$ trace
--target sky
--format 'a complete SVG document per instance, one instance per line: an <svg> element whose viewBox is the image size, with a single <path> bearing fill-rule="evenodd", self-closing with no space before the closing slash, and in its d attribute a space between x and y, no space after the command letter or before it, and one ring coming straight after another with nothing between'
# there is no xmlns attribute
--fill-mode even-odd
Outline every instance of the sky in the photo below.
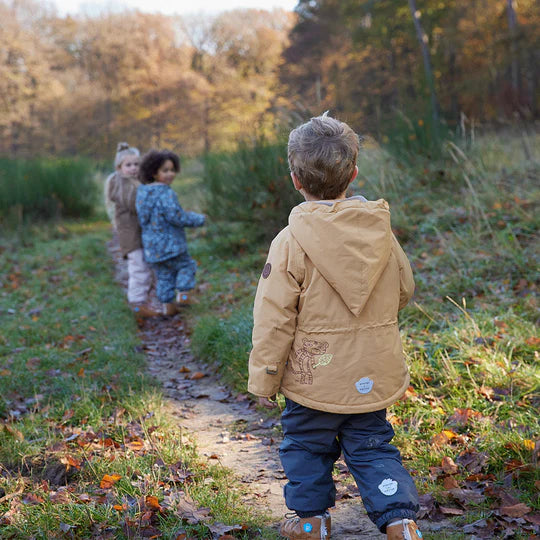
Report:
<svg viewBox="0 0 540 540"><path fill-rule="evenodd" d="M264 9L281 8L292 11L297 4L297 0L48 0L50 4L55 5L60 15L74 14L83 14L94 15L103 10L121 10L122 8L137 9L141 11L153 13L158 12L166 14L184 14L205 12L212 13L239 8L251 8Z"/></svg>

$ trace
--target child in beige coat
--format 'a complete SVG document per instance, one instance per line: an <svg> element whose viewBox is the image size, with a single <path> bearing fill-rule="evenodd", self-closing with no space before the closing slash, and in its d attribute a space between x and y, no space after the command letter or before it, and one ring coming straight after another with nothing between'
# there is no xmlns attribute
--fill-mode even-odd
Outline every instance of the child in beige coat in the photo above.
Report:
<svg viewBox="0 0 540 540"><path fill-rule="evenodd" d="M141 232L135 205L137 189L140 184L138 177L140 161L140 154L137 148L131 147L126 143L119 143L114 163L116 171L107 178L105 186L106 205L110 213L114 216L113 220L123 257L127 259L128 271L128 287L127 292L128 300L136 316L147 317L158 315L148 304L148 296L153 280L153 274L143 255Z"/></svg>
<svg viewBox="0 0 540 540"><path fill-rule="evenodd" d="M328 509L335 504L335 488L332 478L332 466L342 453L357 484L369 517L391 539L417 540L422 536L414 521L419 506L417 492L412 478L402 465L399 452L390 442L395 433L386 418L386 409L402 396L409 384L409 375L404 359L398 325L398 311L406 305L415 289L409 261L392 233L388 203L384 200L368 201L361 196L346 198L347 188L357 175L358 136L344 123L323 115L293 130L289 136L288 155L293 185L307 200L292 210L288 225L273 241L259 282L254 308L253 348L249 360L249 390L260 398L261 405L271 407L273 398L278 391L286 397L286 407L282 416L284 439L280 449L280 458L289 481L284 490L286 505L295 513L282 523L280 534L289 539L330 539L331 521Z"/></svg>

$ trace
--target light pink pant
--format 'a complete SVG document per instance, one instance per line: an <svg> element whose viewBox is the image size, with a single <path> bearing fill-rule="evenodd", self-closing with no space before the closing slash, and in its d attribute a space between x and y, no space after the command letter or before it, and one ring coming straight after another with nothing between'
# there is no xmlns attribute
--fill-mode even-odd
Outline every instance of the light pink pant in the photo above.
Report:
<svg viewBox="0 0 540 540"><path fill-rule="evenodd" d="M143 249L138 249L129 253L127 257L128 263L128 287L127 294L129 303L145 303L148 298L148 294L152 283L153 277L152 270L145 261L143 255Z"/></svg>

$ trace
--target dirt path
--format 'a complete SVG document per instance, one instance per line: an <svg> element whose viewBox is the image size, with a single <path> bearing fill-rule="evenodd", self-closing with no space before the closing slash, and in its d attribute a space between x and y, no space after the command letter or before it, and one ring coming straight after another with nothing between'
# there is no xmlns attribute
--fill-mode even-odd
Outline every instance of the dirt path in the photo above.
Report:
<svg viewBox="0 0 540 540"><path fill-rule="evenodd" d="M288 510L284 503L282 492L286 480L278 456L280 438L277 419L267 418L257 412L247 396L236 396L220 383L219 376L211 367L196 360L190 352L190 341L186 335L183 318L190 315L186 313L170 318L160 317L143 321L140 328L140 335L148 361L149 373L162 382L168 411L186 431L186 436L195 439L200 456L212 460L216 460L233 471L238 480L244 483L249 493L244 500L246 504L269 513L276 525ZM377 539L384 538L367 517L345 463L340 460L337 465L340 472L335 478L339 499L332 511L332 539L351 540L362 538ZM111 244L110 248L117 265L117 278L122 284L126 284L126 268L116 249ZM420 522L424 531L441 529L441 523Z"/></svg>

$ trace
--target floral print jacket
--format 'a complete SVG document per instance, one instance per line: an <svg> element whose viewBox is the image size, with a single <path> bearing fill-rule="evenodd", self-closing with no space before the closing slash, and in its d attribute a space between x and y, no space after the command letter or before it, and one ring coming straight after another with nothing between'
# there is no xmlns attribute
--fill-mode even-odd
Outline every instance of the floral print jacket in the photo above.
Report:
<svg viewBox="0 0 540 540"><path fill-rule="evenodd" d="M173 189L168 184L154 183L139 186L136 199L136 207L139 220L142 230L142 239L145 260L149 263L158 263L188 252L184 227L199 227L205 224L205 215L183 210Z"/></svg>

